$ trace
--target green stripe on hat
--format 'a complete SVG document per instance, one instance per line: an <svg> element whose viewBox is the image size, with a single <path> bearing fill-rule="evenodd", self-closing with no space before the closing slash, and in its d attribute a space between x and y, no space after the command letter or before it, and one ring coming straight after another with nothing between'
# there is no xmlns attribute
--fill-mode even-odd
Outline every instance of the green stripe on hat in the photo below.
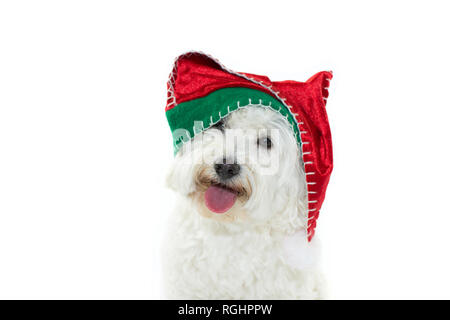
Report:
<svg viewBox="0 0 450 320"><path fill-rule="evenodd" d="M267 107L279 113L286 118L291 125L299 145L301 145L300 134L296 120L286 106L277 99L266 93L255 89L240 87L231 87L217 90L204 97L181 103L166 112L166 116L173 136L173 145L176 153L183 144L192 138L197 134L207 129L231 113L241 108L252 106Z"/></svg>

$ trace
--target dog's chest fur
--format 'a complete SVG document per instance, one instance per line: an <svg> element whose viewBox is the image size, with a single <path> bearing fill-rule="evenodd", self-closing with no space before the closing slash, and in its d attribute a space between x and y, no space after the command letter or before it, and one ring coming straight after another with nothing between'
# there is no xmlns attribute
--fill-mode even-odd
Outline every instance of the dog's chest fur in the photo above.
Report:
<svg viewBox="0 0 450 320"><path fill-rule="evenodd" d="M172 217L163 252L164 262L164 282L167 298L198 299L317 299L322 297L321 274L313 268L302 269L296 266L288 255L293 250L285 250L286 237L280 234L275 234L267 229L263 229L221 224L201 216L187 203L182 203Z"/></svg>

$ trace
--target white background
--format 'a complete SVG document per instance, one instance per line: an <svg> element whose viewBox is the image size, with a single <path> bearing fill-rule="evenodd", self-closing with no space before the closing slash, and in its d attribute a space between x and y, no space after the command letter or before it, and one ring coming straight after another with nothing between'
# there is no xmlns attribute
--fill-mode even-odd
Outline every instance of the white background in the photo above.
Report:
<svg viewBox="0 0 450 320"><path fill-rule="evenodd" d="M324 267L329 278L332 298L450 298L450 210L448 205L450 172L449 129L450 106L448 95L450 79L449 8L445 1L242 1L29 1L3 1L0 5L0 298L159 298L159 248L165 220L173 205L174 195L164 187L164 177L172 157L171 138L165 116L166 81L175 57L186 50L201 50L211 54L233 70L269 75L272 80L305 80L317 71L334 70L327 107L334 140L335 167L317 229L324 246Z"/></svg>

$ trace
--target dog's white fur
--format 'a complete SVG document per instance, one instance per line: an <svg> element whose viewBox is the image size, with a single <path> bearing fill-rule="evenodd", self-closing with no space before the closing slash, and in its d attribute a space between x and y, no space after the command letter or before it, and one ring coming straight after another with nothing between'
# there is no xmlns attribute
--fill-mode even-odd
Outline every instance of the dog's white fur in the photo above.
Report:
<svg viewBox="0 0 450 320"><path fill-rule="evenodd" d="M211 128L196 136L179 151L168 177L168 185L180 195L175 211L171 217L163 251L164 286L166 297L176 299L323 299L324 283L317 263L319 248L316 238L308 244L305 236L306 214L306 185L298 145L289 124L279 113L260 106L250 106L234 112L226 118L225 130ZM212 165L225 157L236 159L240 157L240 174L227 183L228 187L241 191L238 200L230 211L221 215L210 212L205 206L203 195L208 185L218 181ZM222 152L224 143L229 143L230 129L241 129L240 135L248 143L256 146L258 137L273 131L279 135L271 149L259 150L258 157L240 141L232 140L232 154L227 150L226 155ZM268 174L264 170L266 162L274 159L280 162L276 170Z"/></svg>

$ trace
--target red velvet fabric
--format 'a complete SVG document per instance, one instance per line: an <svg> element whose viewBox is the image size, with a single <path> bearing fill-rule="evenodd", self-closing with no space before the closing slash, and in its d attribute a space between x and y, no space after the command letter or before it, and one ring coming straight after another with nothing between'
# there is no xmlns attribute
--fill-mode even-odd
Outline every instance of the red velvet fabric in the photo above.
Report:
<svg viewBox="0 0 450 320"><path fill-rule="evenodd" d="M207 56L194 53L189 53L179 57L173 70L175 91L173 93L177 104L205 96L218 89L232 87L246 87L258 90L261 90L261 86L245 79L224 71L219 64ZM259 79L270 83L269 78L255 75ZM173 108L175 105L168 102L166 110ZM169 100L171 93L169 87ZM267 94L271 92L266 90Z"/></svg>
<svg viewBox="0 0 450 320"><path fill-rule="evenodd" d="M245 87L263 91L284 102L295 116L301 133L302 147L302 155L305 169L308 194L308 240L311 240L314 234L319 211L323 202L333 165L331 134L325 107L328 96L328 87L332 76L332 72L319 72L305 82L287 81L271 82L269 77L235 72L228 69L213 58L204 54L196 52L190 52L181 56L176 60L175 65L168 83L168 98L166 110L176 107L179 103L203 97L216 90L229 87Z"/></svg>

